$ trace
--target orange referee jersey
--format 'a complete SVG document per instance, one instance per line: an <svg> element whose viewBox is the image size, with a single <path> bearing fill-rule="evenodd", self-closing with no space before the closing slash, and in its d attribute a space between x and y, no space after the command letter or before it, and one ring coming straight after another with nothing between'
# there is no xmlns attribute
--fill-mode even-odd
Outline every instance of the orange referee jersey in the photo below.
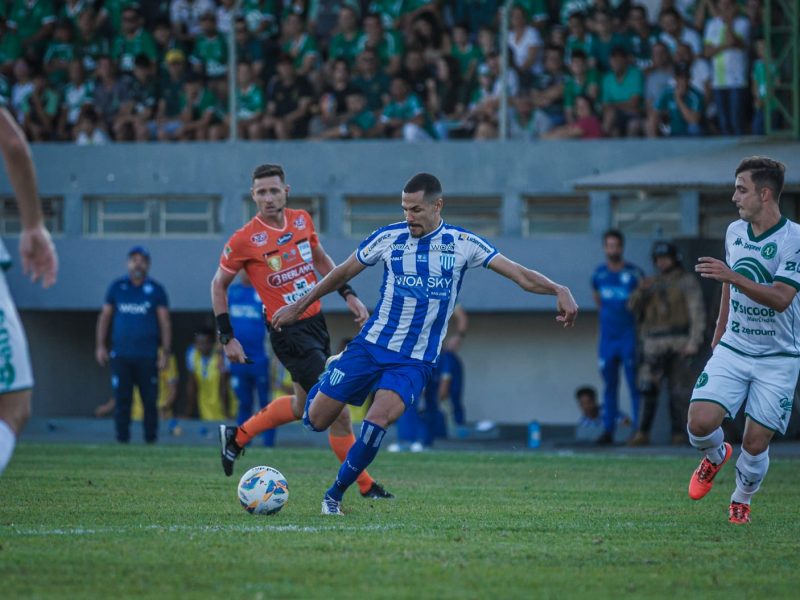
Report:
<svg viewBox="0 0 800 600"><path fill-rule="evenodd" d="M225 246L220 261L220 268L233 274L244 268L267 311L268 320L280 307L295 303L312 289L318 281L313 267L312 250L319 245L318 237L309 214L304 210L284 209L285 227L280 229L267 225L258 215L233 234ZM321 304L317 300L299 318L306 319L320 312Z"/></svg>

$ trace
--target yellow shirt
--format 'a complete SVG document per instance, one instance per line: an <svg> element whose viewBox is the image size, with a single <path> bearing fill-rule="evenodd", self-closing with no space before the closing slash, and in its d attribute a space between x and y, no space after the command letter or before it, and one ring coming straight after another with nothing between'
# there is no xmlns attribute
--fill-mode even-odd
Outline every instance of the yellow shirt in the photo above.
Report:
<svg viewBox="0 0 800 600"><path fill-rule="evenodd" d="M173 355L169 358L167 367L159 372L158 393L157 405L158 409L162 409L167 406L170 394L170 389L171 385L177 385L179 376L176 357ZM132 412L132 419L138 421L143 420L143 407L138 387L134 385Z"/></svg>
<svg viewBox="0 0 800 600"><path fill-rule="evenodd" d="M224 403L220 395L220 387L221 379L224 375L224 360L216 349L209 358L204 357L192 347L189 354L187 362L191 375L195 377L197 384L197 403L200 420L216 421L225 420L229 417L225 413ZM228 391L231 415L236 414L238 402L229 387Z"/></svg>

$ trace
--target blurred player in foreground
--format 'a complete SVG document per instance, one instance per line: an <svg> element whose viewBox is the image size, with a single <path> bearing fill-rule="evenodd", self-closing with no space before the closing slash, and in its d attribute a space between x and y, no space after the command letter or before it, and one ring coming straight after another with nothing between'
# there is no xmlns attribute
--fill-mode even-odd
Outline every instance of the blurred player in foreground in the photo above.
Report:
<svg viewBox="0 0 800 600"><path fill-rule="evenodd" d="M795 387L800 369L800 350L796 342L800 329L796 317L800 308L797 292L800 287L800 226L780 215L779 201L784 182L785 165L772 159L757 156L744 159L736 169L735 189L732 199L741 218L728 226L725 243L726 261L701 256L695 269L700 275L723 283L719 315L712 343L713 353L696 383L689 410L688 432L691 444L706 455L690 479L689 496L697 501L710 491L715 476L732 455L732 445L725 442L721 424L725 418L734 418L744 403L746 419L741 451L736 464L735 488L730 500L729 521L738 525L751 521L751 498L759 489L769 467L769 444L775 433L784 433L791 413Z"/></svg>
<svg viewBox="0 0 800 600"><path fill-rule="evenodd" d="M221 460L225 475L232 475L234 462L246 444L259 433L302 418L307 391L314 385L325 368L325 361L330 355L330 341L326 323L318 301L306 304L302 315L298 315L297 323L280 331L270 325L271 318L280 307L296 302L310 292L318 284L315 270L324 276L336 266L319 241L312 219L306 211L286 208L289 191L281 166L266 164L256 168L253 174L251 194L258 211L255 217L233 235L225 246L211 287L212 301L219 331L219 339L231 364L245 363L250 359L235 336L229 312L227 290L240 270L245 270L263 302L271 344L277 357L291 374L296 394L276 399L239 427L220 425ZM329 444L340 461L344 460L355 441L348 411L341 411L329 433ZM368 319L368 311L350 286L343 285L338 289L359 326ZM389 494L364 471L358 481L362 496L372 498L390 498Z"/></svg>
<svg viewBox="0 0 800 600"><path fill-rule="evenodd" d="M41 281L45 288L52 286L56 280L58 268L58 260L50 235L44 226L41 205L37 190L35 171L29 147L22 132L9 112L0 106L0 147L8 176L17 200L22 228L19 248L24 272L30 276L32 281ZM17 438L30 415L33 378L25 333L9 291L4 274L0 272L0 474L4 471L13 453ZM0 263L5 271L10 265L10 259L4 245L0 241Z"/></svg>
<svg viewBox="0 0 800 600"><path fill-rule="evenodd" d="M297 301L282 308L273 315L272 326L278 331L291 328L298 318L324 295L340 288L367 267L383 262L385 276L378 306L357 337L328 369L308 398L303 417L305 426L312 431L324 431L336 420L348 404L360 405L371 389L376 388L374 400L362 424L360 436L348 453L335 481L325 494L322 503L322 514L342 515L342 495L376 456L388 426L399 418L421 395L436 363L466 270L481 266L489 268L515 282L523 289L533 293L555 295L557 299L558 320L566 327L572 326L577 316L578 308L568 288L505 258L490 243L469 231L446 224L441 217L443 202L441 183L432 174L420 173L411 178L403 189L401 205L406 221L382 227L365 239L348 259L336 267L312 290Z"/></svg>

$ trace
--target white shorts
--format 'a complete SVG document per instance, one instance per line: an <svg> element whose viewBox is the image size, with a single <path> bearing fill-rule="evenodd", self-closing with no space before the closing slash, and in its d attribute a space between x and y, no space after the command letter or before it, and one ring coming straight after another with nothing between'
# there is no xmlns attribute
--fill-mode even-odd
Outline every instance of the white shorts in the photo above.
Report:
<svg viewBox="0 0 800 600"><path fill-rule="evenodd" d="M33 378L26 337L23 327L8 288L4 273L0 272L0 394L29 389L33 387Z"/></svg>
<svg viewBox="0 0 800 600"><path fill-rule="evenodd" d="M706 400L721 405L732 419L746 401L745 414L760 425L779 433L785 433L791 413L794 394L800 368L800 358L778 356L754 358L740 354L724 346L718 345L698 379L692 394L691 402Z"/></svg>

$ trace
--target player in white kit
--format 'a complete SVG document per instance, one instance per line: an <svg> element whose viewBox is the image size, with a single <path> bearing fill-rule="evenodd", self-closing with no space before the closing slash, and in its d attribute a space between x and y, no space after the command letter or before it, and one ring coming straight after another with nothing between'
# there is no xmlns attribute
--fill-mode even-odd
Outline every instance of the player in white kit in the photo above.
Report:
<svg viewBox="0 0 800 600"><path fill-rule="evenodd" d="M49 234L43 224L41 206L37 191L35 173L29 147L22 132L9 112L0 105L0 146L8 177L14 190L19 210L22 229L20 236L20 255L24 272L30 275L33 282L40 279L46 288L55 283L58 265L54 247ZM4 471L13 453L17 437L29 416L33 379L24 330L7 286L4 274L0 270L0 474ZM0 264L4 272L12 263L5 247L0 240Z"/></svg>
<svg viewBox="0 0 800 600"><path fill-rule="evenodd" d="M701 256L695 269L701 276L723 282L719 315L712 343L713 353L697 381L692 396L688 420L690 443L705 455L689 483L689 496L696 501L708 494L717 473L732 454L732 446L725 442L721 424L725 418L733 418L744 404L746 422L741 451L736 464L736 482L729 509L729 522L750 523L750 500L758 490L768 470L770 442L775 433L784 433L791 413L795 387L800 369L800 276L800 226L780 215L779 201L784 181L784 164L765 157L749 157L737 166L733 200L741 218L729 226L726 235L726 261Z"/></svg>

